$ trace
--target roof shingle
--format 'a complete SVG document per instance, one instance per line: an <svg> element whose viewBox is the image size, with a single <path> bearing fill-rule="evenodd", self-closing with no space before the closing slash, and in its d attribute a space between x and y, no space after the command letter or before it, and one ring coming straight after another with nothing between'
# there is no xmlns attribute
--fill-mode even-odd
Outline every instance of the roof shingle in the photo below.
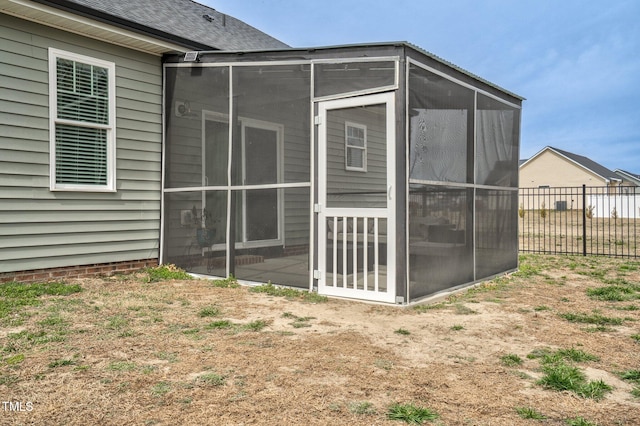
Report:
<svg viewBox="0 0 640 426"><path fill-rule="evenodd" d="M191 0L67 0L50 3L74 5L88 8L113 17L121 21L127 21L139 26L145 27L184 39L191 40L200 45L208 45L211 49L228 50L276 49L290 47L284 43L253 27L235 18L217 11L207 6Z"/></svg>

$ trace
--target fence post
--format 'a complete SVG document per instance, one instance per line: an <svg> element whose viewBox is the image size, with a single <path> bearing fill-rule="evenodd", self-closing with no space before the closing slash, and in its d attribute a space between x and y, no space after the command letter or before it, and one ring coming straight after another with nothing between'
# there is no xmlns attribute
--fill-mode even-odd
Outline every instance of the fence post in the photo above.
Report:
<svg viewBox="0 0 640 426"><path fill-rule="evenodd" d="M583 204L582 213L582 230L583 250L583 256L587 256L586 230L586 218L586 186L584 183L582 186L582 206Z"/></svg>

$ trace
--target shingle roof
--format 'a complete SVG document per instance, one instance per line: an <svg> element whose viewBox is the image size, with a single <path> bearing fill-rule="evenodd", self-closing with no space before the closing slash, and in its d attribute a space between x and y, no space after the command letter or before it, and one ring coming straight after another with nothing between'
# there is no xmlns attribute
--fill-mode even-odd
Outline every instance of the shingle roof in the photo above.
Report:
<svg viewBox="0 0 640 426"><path fill-rule="evenodd" d="M551 150L599 176L606 180L612 180L619 181L622 179L616 173L594 161L586 157L566 151L558 149L553 147L547 146L529 159L520 164L520 167L537 157L544 152L548 150Z"/></svg>
<svg viewBox="0 0 640 426"><path fill-rule="evenodd" d="M104 18L114 17L114 22L125 23L131 23L133 28L142 31L149 28L155 33L161 32L179 39L190 40L196 45L202 45L211 49L229 50L270 49L286 48L288 45L249 25L237 19L219 12L214 9L191 0L59 0L49 2L60 6L82 9L87 8L97 12Z"/></svg>
<svg viewBox="0 0 640 426"><path fill-rule="evenodd" d="M632 181L633 182L637 184L640 184L640 174L637 174L629 172L624 170L618 169L616 169L615 172L618 176L624 180Z"/></svg>

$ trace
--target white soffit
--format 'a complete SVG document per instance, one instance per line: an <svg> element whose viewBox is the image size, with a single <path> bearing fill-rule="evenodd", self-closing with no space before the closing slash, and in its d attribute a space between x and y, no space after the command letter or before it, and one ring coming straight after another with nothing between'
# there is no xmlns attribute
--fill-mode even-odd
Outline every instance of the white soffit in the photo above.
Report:
<svg viewBox="0 0 640 426"><path fill-rule="evenodd" d="M147 53L158 55L169 52L183 52L187 50L184 46L163 41L131 31L97 21L65 11L26 0L0 0L0 12L20 18L99 40L133 49Z"/></svg>

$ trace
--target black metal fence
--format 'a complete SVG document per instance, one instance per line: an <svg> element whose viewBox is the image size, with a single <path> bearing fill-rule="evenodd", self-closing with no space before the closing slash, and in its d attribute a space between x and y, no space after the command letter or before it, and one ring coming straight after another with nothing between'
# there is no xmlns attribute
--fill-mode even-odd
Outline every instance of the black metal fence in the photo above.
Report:
<svg viewBox="0 0 640 426"><path fill-rule="evenodd" d="M519 248L521 252L529 252L553 254L597 255L640 258L640 187L583 187L521 188L519 192Z"/></svg>

